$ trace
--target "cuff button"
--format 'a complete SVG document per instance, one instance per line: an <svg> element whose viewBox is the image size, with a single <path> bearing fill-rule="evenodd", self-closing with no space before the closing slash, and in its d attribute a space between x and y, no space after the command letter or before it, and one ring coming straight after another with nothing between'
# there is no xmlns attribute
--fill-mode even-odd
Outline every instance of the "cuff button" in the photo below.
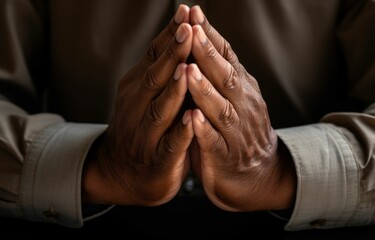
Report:
<svg viewBox="0 0 375 240"><path fill-rule="evenodd" d="M48 218L51 218L56 219L57 217L57 212L53 209L55 208L51 207L49 209L43 212L43 215Z"/></svg>
<svg viewBox="0 0 375 240"><path fill-rule="evenodd" d="M311 222L310 223L311 226L315 228L320 228L324 226L327 222L325 219L317 219Z"/></svg>

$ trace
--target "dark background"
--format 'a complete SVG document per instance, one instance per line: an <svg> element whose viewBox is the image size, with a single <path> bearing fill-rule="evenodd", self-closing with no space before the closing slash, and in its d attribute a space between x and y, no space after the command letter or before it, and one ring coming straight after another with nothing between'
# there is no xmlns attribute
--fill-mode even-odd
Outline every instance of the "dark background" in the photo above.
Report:
<svg viewBox="0 0 375 240"><path fill-rule="evenodd" d="M3 235L13 238L15 236L42 237L54 238L68 236L91 236L97 234L96 238L103 238L133 239L211 239L215 238L222 239L302 239L306 240L313 239L354 239L358 240L367 239L375 240L375 226L354 227L320 230L309 230L290 232L283 230L285 222L273 216L267 212L239 213L231 213L223 211L214 206L208 199L201 196L193 196L177 197L168 203L158 207L116 207L98 218L87 221L82 228L74 229L61 226L54 224L30 222L20 220L0 218L0 230Z"/></svg>

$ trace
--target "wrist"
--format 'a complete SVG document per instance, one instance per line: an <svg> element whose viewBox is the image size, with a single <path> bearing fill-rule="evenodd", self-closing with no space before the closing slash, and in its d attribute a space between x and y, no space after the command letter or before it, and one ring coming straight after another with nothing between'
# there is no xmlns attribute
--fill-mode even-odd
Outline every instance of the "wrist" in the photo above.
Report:
<svg viewBox="0 0 375 240"><path fill-rule="evenodd" d="M280 176L277 180L277 194L275 194L276 199L277 203L275 210L284 210L293 208L295 200L296 194L297 180L295 168L293 160L291 155L285 144L279 139L278 142L278 146L277 161L279 166L280 172Z"/></svg>
<svg viewBox="0 0 375 240"><path fill-rule="evenodd" d="M92 145L86 157L85 163L83 167L82 180L82 201L85 203L104 204L108 204L101 196L102 177L98 161L99 147L102 137L101 135Z"/></svg>

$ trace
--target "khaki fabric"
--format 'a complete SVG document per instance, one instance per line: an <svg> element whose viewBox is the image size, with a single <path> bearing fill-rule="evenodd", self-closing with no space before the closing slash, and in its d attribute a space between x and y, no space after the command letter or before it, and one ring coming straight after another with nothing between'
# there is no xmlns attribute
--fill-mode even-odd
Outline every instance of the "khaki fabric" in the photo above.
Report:
<svg viewBox="0 0 375 240"><path fill-rule="evenodd" d="M167 25L179 3L200 4L210 22L230 44L249 73L257 79L268 108L273 127L291 152L296 167L298 182L296 203L291 217L286 224L286 230L297 230L318 227L326 228L357 225L373 224L375 220L375 80L375 1L371 0L283 0L226 1L222 0L193 1L149 0L141 1L119 0L53 0L1 0L0 5L0 215L39 221L52 222L72 227L80 227L83 223L80 190L81 173L87 151L94 140L104 132L113 109L117 85L122 76L141 59L152 39ZM312 224L316 219L327 219L322 227Z"/></svg>

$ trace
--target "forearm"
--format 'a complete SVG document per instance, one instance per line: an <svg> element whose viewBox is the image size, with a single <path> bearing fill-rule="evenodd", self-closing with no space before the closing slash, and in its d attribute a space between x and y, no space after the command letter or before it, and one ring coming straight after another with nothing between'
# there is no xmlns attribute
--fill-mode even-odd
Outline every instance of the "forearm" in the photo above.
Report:
<svg viewBox="0 0 375 240"><path fill-rule="evenodd" d="M53 114L42 114L30 115L12 104L0 100L0 133L1 145L0 150L2 154L0 168L0 194L0 206L3 216L14 217L34 221L53 222L72 227L80 227L83 223L81 207L81 176L86 155L93 141L105 131L107 125L67 123L60 116Z"/></svg>
<svg viewBox="0 0 375 240"><path fill-rule="evenodd" d="M278 130L278 134L288 148L293 158L297 175L297 187L296 200L293 213L286 227L287 230L297 230L313 228L329 228L370 224L374 222L372 215L375 207L374 200L369 194L372 190L372 175L368 172L373 172L374 158L371 154L374 150L375 128L375 119L373 115L366 113L335 113L326 116L321 123L304 126Z"/></svg>

